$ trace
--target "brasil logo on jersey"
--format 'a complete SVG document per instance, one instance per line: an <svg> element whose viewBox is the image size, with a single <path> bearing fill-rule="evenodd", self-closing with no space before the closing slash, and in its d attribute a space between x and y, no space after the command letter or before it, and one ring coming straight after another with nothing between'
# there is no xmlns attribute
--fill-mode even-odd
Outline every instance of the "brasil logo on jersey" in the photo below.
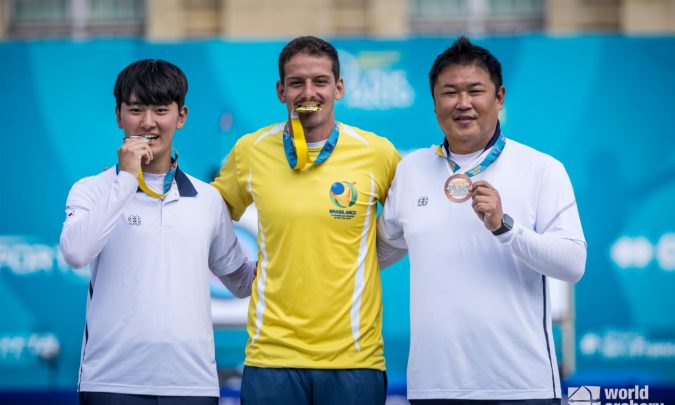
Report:
<svg viewBox="0 0 675 405"><path fill-rule="evenodd" d="M342 181L337 181L332 184L330 188L329 195L330 199L334 205L341 209L330 209L329 212L335 219L352 219L356 214L356 210L344 210L352 206L356 203L358 195L356 188L352 182Z"/></svg>
<svg viewBox="0 0 675 405"><path fill-rule="evenodd" d="M330 189L330 198L333 203L337 206L341 208L345 208L350 207L355 204L358 195L353 183L344 181L333 183Z"/></svg>

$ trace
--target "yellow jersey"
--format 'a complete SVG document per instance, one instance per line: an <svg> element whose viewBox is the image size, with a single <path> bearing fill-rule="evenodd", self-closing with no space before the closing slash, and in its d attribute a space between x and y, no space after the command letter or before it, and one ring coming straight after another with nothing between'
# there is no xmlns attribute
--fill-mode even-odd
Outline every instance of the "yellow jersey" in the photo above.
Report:
<svg viewBox="0 0 675 405"><path fill-rule="evenodd" d="M249 205L254 202L258 212L258 267L250 302L247 325L248 337L245 365L260 367L284 367L336 369L353 368L385 369L382 334L382 290L375 245L377 201L383 204L401 155L386 138L338 122L339 135L333 151L324 163L306 166L303 170L292 170L287 160L283 140L285 122L266 127L239 139L228 156L218 178L212 183L220 192L230 209L233 219L238 220ZM320 148L310 148L310 158L316 158Z"/></svg>

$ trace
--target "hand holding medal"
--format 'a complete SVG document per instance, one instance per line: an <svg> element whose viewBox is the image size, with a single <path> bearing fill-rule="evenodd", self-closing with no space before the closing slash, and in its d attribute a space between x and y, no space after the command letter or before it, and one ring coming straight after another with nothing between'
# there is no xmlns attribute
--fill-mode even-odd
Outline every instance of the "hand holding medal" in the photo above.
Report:
<svg viewBox="0 0 675 405"><path fill-rule="evenodd" d="M118 150L118 158L120 170L126 171L135 176L141 169L141 163L149 164L153 159L153 154L150 145L153 139L150 135L136 135L123 138L124 143Z"/></svg>
<svg viewBox="0 0 675 405"><path fill-rule="evenodd" d="M474 183L470 186L470 196L472 200L472 208L488 230L494 231L500 228L502 224L503 210L499 192L487 181L482 180Z"/></svg>
<svg viewBox="0 0 675 405"><path fill-rule="evenodd" d="M141 165L142 162L148 166L153 159L153 154L150 145L157 135L145 134L147 135L134 135L123 138L124 145L118 149L119 168L133 175L135 174L139 184L139 188L152 197L157 198L162 198L166 196L166 193L158 193L149 188L145 182Z"/></svg>

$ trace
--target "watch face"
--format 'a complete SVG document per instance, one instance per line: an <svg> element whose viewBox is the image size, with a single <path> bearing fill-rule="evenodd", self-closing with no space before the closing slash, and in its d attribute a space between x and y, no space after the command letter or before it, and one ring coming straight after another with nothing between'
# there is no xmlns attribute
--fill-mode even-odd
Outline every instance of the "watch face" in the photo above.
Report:
<svg viewBox="0 0 675 405"><path fill-rule="evenodd" d="M508 214L503 214L501 227L491 233L495 235L500 235L505 233L511 230L513 226L514 221L513 220Z"/></svg>
<svg viewBox="0 0 675 405"><path fill-rule="evenodd" d="M509 230L513 228L513 220L508 214L504 214L502 220L502 226L508 228L508 230Z"/></svg>

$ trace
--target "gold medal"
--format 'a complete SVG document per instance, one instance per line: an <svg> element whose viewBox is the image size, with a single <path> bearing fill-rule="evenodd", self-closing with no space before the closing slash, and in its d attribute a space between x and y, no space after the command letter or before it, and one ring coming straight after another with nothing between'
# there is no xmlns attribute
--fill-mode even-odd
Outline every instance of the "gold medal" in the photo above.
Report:
<svg viewBox="0 0 675 405"><path fill-rule="evenodd" d="M322 108L320 106L311 104L308 104L304 105L300 105L293 110L299 113L310 113L320 111Z"/></svg>
<svg viewBox="0 0 675 405"><path fill-rule="evenodd" d="M445 195L451 202L460 203L466 201L470 198L470 188L472 183L469 177L462 173L458 173L450 176L446 181L444 187Z"/></svg>

